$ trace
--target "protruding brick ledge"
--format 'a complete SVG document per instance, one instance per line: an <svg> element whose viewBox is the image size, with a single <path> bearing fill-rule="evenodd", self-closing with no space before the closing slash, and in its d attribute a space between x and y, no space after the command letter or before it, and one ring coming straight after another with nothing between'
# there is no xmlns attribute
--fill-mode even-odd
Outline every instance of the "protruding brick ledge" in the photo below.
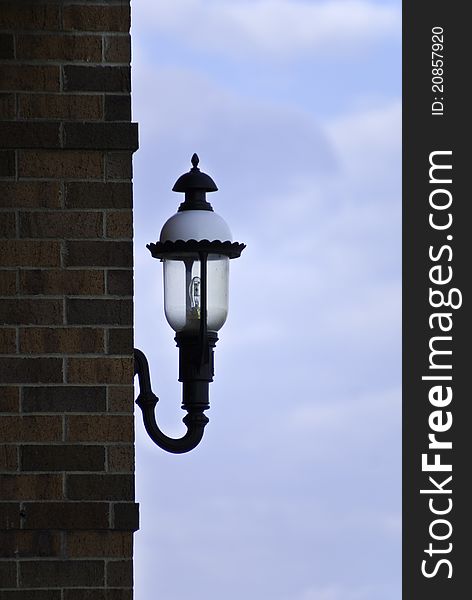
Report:
<svg viewBox="0 0 472 600"><path fill-rule="evenodd" d="M114 531L133 532L139 530L139 503L129 502L75 501L61 502L57 501L39 502L28 502L0 501L0 521L2 525L2 530L9 531L38 530L63 531Z"/></svg>
<svg viewBox="0 0 472 600"><path fill-rule="evenodd" d="M78 150L82 149L105 150L124 150L135 151L138 147L138 127L137 123L117 122L64 122L54 121L46 122L0 121L0 148L5 149L63 149Z"/></svg>

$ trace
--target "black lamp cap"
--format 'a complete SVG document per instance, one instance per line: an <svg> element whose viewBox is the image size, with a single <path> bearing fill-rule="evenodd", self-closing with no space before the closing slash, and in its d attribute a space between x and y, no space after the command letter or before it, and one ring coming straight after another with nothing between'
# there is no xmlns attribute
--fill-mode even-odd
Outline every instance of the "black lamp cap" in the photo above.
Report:
<svg viewBox="0 0 472 600"><path fill-rule="evenodd" d="M180 176L174 185L172 191L185 193L185 201L179 207L178 211L191 210L213 210L211 204L206 201L206 192L213 192L219 190L211 177L205 173L201 172L198 167L199 161L198 155L194 153L191 160L192 165L192 169L188 172Z"/></svg>

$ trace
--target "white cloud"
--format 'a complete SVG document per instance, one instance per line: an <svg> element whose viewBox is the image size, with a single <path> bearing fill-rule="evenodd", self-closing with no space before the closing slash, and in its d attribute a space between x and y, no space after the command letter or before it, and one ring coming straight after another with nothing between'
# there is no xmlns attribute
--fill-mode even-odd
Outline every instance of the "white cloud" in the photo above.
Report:
<svg viewBox="0 0 472 600"><path fill-rule="evenodd" d="M389 389L365 396L344 398L335 402L300 404L292 410L291 414L287 415L287 427L298 434L319 435L329 438L340 433L352 435L354 423L363 424L360 428L361 432L369 431L369 441L372 441L371 434L380 435L382 430L390 430L394 424L398 427L400 418L401 394L400 389Z"/></svg>
<svg viewBox="0 0 472 600"><path fill-rule="evenodd" d="M393 188L398 193L400 189L401 131L401 99L396 99L387 101L382 105L349 114L341 115L326 124L326 132L350 178L355 179L358 184L364 183L367 188L374 182L381 183L384 191L384 197L391 194Z"/></svg>
<svg viewBox="0 0 472 600"><path fill-rule="evenodd" d="M211 50L238 58L274 57L285 58L302 55L308 52L317 52L320 56L358 53L373 43L398 35L400 24L400 12L397 6L380 5L370 0L329 0L314 2L295 0L216 0L163 0L159 2L142 0L147 7L140 11L136 25L140 28L150 26L155 31L173 35L183 43L199 49Z"/></svg>
<svg viewBox="0 0 472 600"><path fill-rule="evenodd" d="M165 174L163 193L173 185L172 172L176 178L183 166L175 166L170 157L180 157L179 165L192 148L200 154L202 168L214 175L224 196L233 195L228 207L236 216L246 204L256 213L262 206L271 208L266 215L267 231L277 235L277 223L292 224L298 230L305 217L335 209L344 204L343 211L349 222L357 212L365 222L378 220L378 212L386 209L386 200L394 200L399 207L399 185L401 130L401 110L399 101L389 101L382 106L342 115L332 120L324 121L301 109L266 101L257 101L229 91L208 78L184 69L172 68L153 69L140 65L134 70L135 110L141 122L141 150L136 157L137 166L144 154L153 160L152 168L144 169L155 181L155 174ZM321 223L319 219L313 222L317 228ZM365 204L375 205L365 210ZM351 203L350 211L345 209Z"/></svg>
<svg viewBox="0 0 472 600"><path fill-rule="evenodd" d="M383 600L394 600L394 596L392 592L397 590L388 590L387 586L366 585L360 586L348 586L336 584L331 585L317 586L311 587L305 590L296 600Z"/></svg>
<svg viewBox="0 0 472 600"><path fill-rule="evenodd" d="M221 192L210 198L214 205L232 223L247 222L245 215L250 210L255 221L265 209L269 220L283 198L287 206L292 199L288 192L301 195L301 180L306 199L306 183L324 179L337 168L335 153L323 129L313 116L297 107L251 99L229 91L208 78L184 69L172 68L152 68L141 66L134 68L135 112L141 122L140 139L141 149L135 157L137 187L148 177L155 194L178 197L168 193L175 180L187 166L191 153L195 150L199 155L201 168L213 176ZM165 210L163 203L149 202L148 210Z"/></svg>

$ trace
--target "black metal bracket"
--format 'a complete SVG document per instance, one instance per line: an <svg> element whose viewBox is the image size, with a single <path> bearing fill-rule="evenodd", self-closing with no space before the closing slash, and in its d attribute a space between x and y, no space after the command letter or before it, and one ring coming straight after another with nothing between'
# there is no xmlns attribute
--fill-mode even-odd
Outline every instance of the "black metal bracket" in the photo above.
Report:
<svg viewBox="0 0 472 600"><path fill-rule="evenodd" d="M188 414L182 419L187 428L187 432L180 438L170 438L160 430L155 418L155 408L159 398L152 392L149 367L147 359L143 352L138 349L134 349L134 374L138 376L138 382L140 391L135 403L142 409L145 428L152 441L165 451L178 454L188 452L197 446L203 437L204 429L209 420L203 412L209 408L209 384L213 379L213 349L218 338L216 333L208 332L203 343L199 336L186 336L178 333L175 338L180 352L179 381L183 383L182 407Z"/></svg>

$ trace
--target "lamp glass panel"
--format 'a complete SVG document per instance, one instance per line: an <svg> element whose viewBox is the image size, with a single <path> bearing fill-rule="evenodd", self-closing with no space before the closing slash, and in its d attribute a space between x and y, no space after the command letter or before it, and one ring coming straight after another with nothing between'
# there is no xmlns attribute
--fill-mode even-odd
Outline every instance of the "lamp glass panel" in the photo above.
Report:
<svg viewBox="0 0 472 600"><path fill-rule="evenodd" d="M164 258L164 307L167 320L170 326L177 332L183 331L197 332L200 326L202 293L201 266L198 254ZM209 254L207 261L207 330L216 332L222 327L226 320L228 312L229 260L227 256L216 254Z"/></svg>

